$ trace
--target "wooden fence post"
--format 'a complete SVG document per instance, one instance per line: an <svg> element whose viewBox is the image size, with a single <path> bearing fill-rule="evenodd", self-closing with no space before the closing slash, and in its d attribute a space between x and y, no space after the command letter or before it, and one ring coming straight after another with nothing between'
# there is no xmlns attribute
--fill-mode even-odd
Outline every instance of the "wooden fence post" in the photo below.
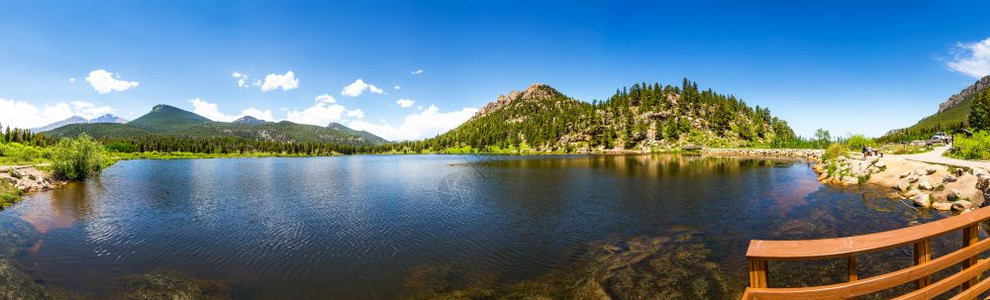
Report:
<svg viewBox="0 0 990 300"><path fill-rule="evenodd" d="M754 288L764 288L768 287L768 277L767 273L768 265L766 260L756 259L749 259L750 269L749 276L750 274L750 286Z"/></svg>
<svg viewBox="0 0 990 300"><path fill-rule="evenodd" d="M931 260L931 254L930 239L925 239L914 243L914 257L915 265L919 265L927 263ZM917 280L916 285L918 289L920 289L930 284L931 282L931 276L930 275L921 278Z"/></svg>

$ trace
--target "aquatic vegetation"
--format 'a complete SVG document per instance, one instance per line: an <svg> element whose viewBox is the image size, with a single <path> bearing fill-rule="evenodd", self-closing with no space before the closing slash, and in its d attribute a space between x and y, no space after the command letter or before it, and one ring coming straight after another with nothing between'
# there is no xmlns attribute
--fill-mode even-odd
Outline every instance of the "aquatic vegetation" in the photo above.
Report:
<svg viewBox="0 0 990 300"><path fill-rule="evenodd" d="M164 271L160 271L152 273L132 276L124 279L123 287L126 290L124 298L129 299L171 299L175 300L192 299L232 299L227 287L217 282L209 281L190 277L179 273Z"/></svg>
<svg viewBox="0 0 990 300"><path fill-rule="evenodd" d="M642 236L616 241L591 243L579 262L571 267L559 270L537 279L500 286L492 285L491 280L481 284L475 283L457 290L451 290L451 270L445 269L430 272L414 271L407 280L406 289L415 288L410 294L410 298L423 299L512 298L587 299L643 299L648 298L671 299L710 299L739 298L745 283L722 272L714 257L714 251L699 231L679 228L670 230L659 236Z"/></svg>

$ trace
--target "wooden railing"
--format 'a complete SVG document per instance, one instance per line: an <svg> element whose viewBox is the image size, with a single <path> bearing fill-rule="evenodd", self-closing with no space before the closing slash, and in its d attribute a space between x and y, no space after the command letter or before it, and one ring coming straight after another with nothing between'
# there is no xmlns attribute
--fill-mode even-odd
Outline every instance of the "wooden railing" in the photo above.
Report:
<svg viewBox="0 0 990 300"><path fill-rule="evenodd" d="M887 290L906 283L915 282L916 290L895 299L929 299L947 292L956 287L962 287L961 292L951 299L974 299L990 288L990 279L980 280L980 275L990 269L990 260L978 260L978 255L990 249L990 239L979 240L979 227L981 222L990 219L990 206L954 217L902 229L857 236L830 239L778 241L751 240L747 253L750 269L750 285L744 292L743 299L845 299ZM847 261L847 282L822 286L789 288L769 288L768 262L776 261L819 260L844 257ZM873 277L861 278L857 275L857 255L913 244L914 266ZM958 230L963 232L962 248L931 260L931 239ZM961 271L936 282L931 282L931 275L942 270L961 263L964 267Z"/></svg>

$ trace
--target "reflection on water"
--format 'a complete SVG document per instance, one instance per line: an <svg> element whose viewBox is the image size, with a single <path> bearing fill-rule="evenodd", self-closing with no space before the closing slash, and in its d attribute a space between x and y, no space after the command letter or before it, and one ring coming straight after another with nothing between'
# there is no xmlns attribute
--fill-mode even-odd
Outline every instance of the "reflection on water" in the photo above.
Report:
<svg viewBox="0 0 990 300"><path fill-rule="evenodd" d="M9 259L35 281L52 290L95 298L176 293L210 297L263 298L428 298L455 295L463 296L629 298L659 295L663 298L734 298L747 283L745 252L749 239L785 239L834 237L900 228L913 221L927 222L942 216L918 212L869 188L832 189L820 186L806 162L669 155L637 156L373 156L153 161L124 161L105 171L100 177L51 192L35 194L0 214L1 264ZM814 268L835 271L835 276L772 265L772 285L803 285L827 282L844 273L831 262L817 262ZM901 258L897 252L863 260L877 263L863 271L880 272ZM950 242L935 244L936 251Z"/></svg>

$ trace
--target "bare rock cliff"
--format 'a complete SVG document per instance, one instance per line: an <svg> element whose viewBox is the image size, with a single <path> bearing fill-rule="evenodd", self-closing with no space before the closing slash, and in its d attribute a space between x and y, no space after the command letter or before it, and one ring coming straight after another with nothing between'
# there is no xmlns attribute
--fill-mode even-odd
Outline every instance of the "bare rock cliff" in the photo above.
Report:
<svg viewBox="0 0 990 300"><path fill-rule="evenodd" d="M952 96L941 104L940 103L938 112L942 112L948 109L959 105L962 101L979 92L990 85L990 75L988 75L975 82L974 84L967 87L958 93Z"/></svg>

